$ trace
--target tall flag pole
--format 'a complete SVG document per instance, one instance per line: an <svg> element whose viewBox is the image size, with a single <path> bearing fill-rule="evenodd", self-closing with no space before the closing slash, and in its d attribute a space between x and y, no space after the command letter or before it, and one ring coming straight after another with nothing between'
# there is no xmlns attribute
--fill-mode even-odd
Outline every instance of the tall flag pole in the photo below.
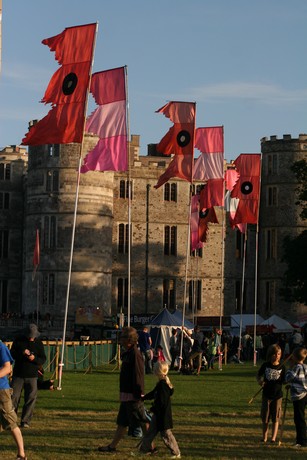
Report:
<svg viewBox="0 0 307 460"><path fill-rule="evenodd" d="M130 140L130 118L129 113L128 90L128 79L127 66L125 69L126 93L126 98L127 102L126 107L127 133L127 140L126 140L128 156L128 274L128 288L127 311L127 326L130 327L131 317L131 259L132 237L132 221L131 223L132 215L132 191L131 168L131 158L129 144L128 140Z"/></svg>
<svg viewBox="0 0 307 460"><path fill-rule="evenodd" d="M32 282L34 282L36 275L40 262L40 246L39 231L40 230L36 229L36 235L34 251L33 256L33 267L32 278ZM36 308L37 326L39 322L39 296L40 298L39 291L39 277L37 277L36 292L36 298L37 296L36 303Z"/></svg>
<svg viewBox="0 0 307 460"><path fill-rule="evenodd" d="M258 214L256 232L255 251L256 255L255 260L255 282L254 305L254 359L254 366L258 365L257 364L257 349L256 345L257 339L257 305L258 295L257 297L258 289L257 290L258 282L258 268L259 250L258 252L259 246L259 224L260 202L261 179L261 172L262 168L261 166L262 162L261 161L261 156L260 158L260 165L259 188L258 212Z"/></svg>
<svg viewBox="0 0 307 460"><path fill-rule="evenodd" d="M195 162L193 173L193 178L205 182L200 193L200 208L199 231L200 241L206 242L209 222L218 223L215 211L214 206L224 207L224 197L225 193L224 178L224 126L214 126L212 127L201 127L196 129L195 136L195 147L202 153ZM223 258L224 248L224 212L222 218L222 240L221 263L221 279L220 302L220 314L219 329L222 330L223 292L223 280L224 262ZM220 354L219 359L219 369L222 370L222 357Z"/></svg>
<svg viewBox="0 0 307 460"><path fill-rule="evenodd" d="M156 189L160 187L173 177L180 178L190 182L193 186L193 174L194 152L195 132L196 102L185 102L171 101L156 111L162 113L173 122L173 125L161 140L157 146L157 152L166 155L173 155L172 159L164 173L159 178L155 187ZM180 349L180 362L179 367L181 367L182 361L183 335L185 312L186 308L188 264L190 245L190 226L192 197L192 190L189 195L188 214L187 242L186 247L186 263L183 306L182 329Z"/></svg>
<svg viewBox="0 0 307 460"><path fill-rule="evenodd" d="M81 173L86 173L90 171L128 171L128 326L130 326L131 282L130 266L131 252L131 189L129 145L128 140L130 136L129 129L128 94L128 85L127 66L121 67L95 73L92 75L91 88L90 90L98 106L88 118L86 124L86 132L97 135L99 139L96 145L85 157L81 169Z"/></svg>
<svg viewBox="0 0 307 460"><path fill-rule="evenodd" d="M66 340L67 321L68 313L70 292L72 267L75 235L78 203L80 180L81 173L82 155L84 140L84 136L89 93L90 89L91 81L92 69L94 57L94 53L98 28L98 23L95 24L95 33L92 38L91 54L90 61L90 65L88 69L88 84L87 88L85 101L83 109L83 124L81 128L81 139L79 159L76 186L74 213L72 230L72 234L70 255L67 287L64 318L63 333L61 355L59 366L59 374L58 389L61 390L62 376L64 361L65 344Z"/></svg>
<svg viewBox="0 0 307 460"><path fill-rule="evenodd" d="M36 235L34 251L33 256L33 264L32 281L34 281L38 267L40 263L40 246L39 235L39 231L40 230L36 229Z"/></svg>
<svg viewBox="0 0 307 460"><path fill-rule="evenodd" d="M246 257L247 237L247 228L244 234L244 245L243 260L242 281L241 291L240 308L240 318L239 335L238 356L239 361L241 358L242 342L242 338L243 318L243 309L245 285L245 277L246 261Z"/></svg>
<svg viewBox="0 0 307 460"><path fill-rule="evenodd" d="M46 116L32 126L22 141L23 145L33 145L79 143L80 149L74 210L70 256L63 331L62 347L59 368L59 378L58 389L61 390L62 374L64 363L64 356L67 322L71 275L78 201L81 165L88 98L91 81L92 70L98 23L90 24L66 28L63 32L57 35L43 40L42 43L49 47L51 52L55 52L55 58L61 66L52 76L41 102L52 105L51 109Z"/></svg>
<svg viewBox="0 0 307 460"><path fill-rule="evenodd" d="M244 242L243 273L242 278L240 318L239 355L241 350L242 320L243 306L244 286L246 251L247 229L247 224L257 224L256 241L256 255L258 260L258 231L259 213L260 191L261 163L261 154L242 154L234 161L234 165L238 174L238 179L230 193L231 198L237 200L236 205L236 209L231 220L233 226L237 226L241 230L245 231ZM256 323L256 305L257 299L256 295L257 289L257 273L258 261L255 262L255 303L254 307L255 323ZM254 327L254 365L256 358L255 348L256 346L256 325Z"/></svg>

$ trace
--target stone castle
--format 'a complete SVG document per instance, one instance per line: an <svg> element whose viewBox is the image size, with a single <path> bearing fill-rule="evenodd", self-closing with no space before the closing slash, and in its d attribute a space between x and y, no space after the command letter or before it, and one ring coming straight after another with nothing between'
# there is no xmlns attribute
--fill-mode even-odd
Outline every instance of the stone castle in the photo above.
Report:
<svg viewBox="0 0 307 460"><path fill-rule="evenodd" d="M163 307L183 309L184 301L187 315L202 324L218 324L218 318L241 312L239 306L243 304L243 313L254 313L256 301L257 312L265 318L275 313L293 321L306 313L306 306L287 302L279 295L285 266L282 260L282 246L284 235L295 236L307 228L299 216L300 210L296 204L296 180L289 167L296 161L307 157L307 135L301 135L296 140L285 134L281 140L273 136L261 139L262 165L259 234L255 225L248 225L244 290L242 291L243 234L229 227L227 212L217 207L218 224L210 224L208 239L203 248L190 254L187 244L190 183L175 178L156 190L154 186L171 159L157 155L154 144L148 146L148 156L140 155L139 136L132 135L129 144L129 172L91 172L81 174L77 207L76 202L77 173L80 157L80 144L47 145L25 148L12 145L1 150L0 167L0 314L29 314L38 307L41 315L63 316L67 291L74 213L77 208L69 297L69 317L73 319L78 308L89 307L101 309L105 318L115 316L120 312L127 314L129 278L131 285L130 312L134 315L156 315ZM40 264L33 281L33 257L36 229L40 231ZM86 134L83 149L85 154L97 139ZM131 255L128 259L129 237L131 241ZM131 184L131 200L129 201L129 184Z"/></svg>

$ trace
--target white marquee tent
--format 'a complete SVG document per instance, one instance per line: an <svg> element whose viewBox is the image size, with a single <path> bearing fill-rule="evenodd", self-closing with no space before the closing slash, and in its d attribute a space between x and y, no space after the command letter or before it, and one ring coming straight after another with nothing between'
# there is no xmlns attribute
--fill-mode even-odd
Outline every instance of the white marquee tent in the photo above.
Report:
<svg viewBox="0 0 307 460"><path fill-rule="evenodd" d="M260 326L268 326L272 328L274 333L288 333L293 332L294 329L292 325L287 321L280 317L276 315L273 315L267 319L261 323L260 322Z"/></svg>
<svg viewBox="0 0 307 460"><path fill-rule="evenodd" d="M169 350L169 340L172 334L172 329L181 328L182 324L182 315L177 315L170 313L165 307L151 322L149 326L153 343L152 345L154 349L159 345L161 345L163 349L163 352L167 362L170 363L171 361L171 356ZM189 322L185 319L184 323L185 327L193 329L193 324Z"/></svg>

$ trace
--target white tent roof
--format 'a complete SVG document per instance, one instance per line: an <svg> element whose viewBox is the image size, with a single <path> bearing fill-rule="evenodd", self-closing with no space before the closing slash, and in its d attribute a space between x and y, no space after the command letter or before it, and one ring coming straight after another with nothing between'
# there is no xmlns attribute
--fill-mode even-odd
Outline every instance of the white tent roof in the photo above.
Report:
<svg viewBox="0 0 307 460"><path fill-rule="evenodd" d="M273 327L273 331L276 332L292 332L294 329L290 323L282 318L276 315L272 315L271 317L264 321L259 325L264 326L269 326Z"/></svg>

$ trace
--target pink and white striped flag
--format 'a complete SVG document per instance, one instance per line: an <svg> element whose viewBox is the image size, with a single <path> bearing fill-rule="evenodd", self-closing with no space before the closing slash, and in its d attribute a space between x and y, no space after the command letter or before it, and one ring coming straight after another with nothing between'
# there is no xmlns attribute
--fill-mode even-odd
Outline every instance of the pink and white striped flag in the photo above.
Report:
<svg viewBox="0 0 307 460"><path fill-rule="evenodd" d="M85 173L89 171L125 171L128 169L127 146L126 95L125 72L125 67L120 67L115 69L99 72L92 75L91 87L91 91L98 106L94 112L88 117L86 125L86 132L98 135L99 140L95 147L86 155L84 162L81 168L81 173Z"/></svg>

